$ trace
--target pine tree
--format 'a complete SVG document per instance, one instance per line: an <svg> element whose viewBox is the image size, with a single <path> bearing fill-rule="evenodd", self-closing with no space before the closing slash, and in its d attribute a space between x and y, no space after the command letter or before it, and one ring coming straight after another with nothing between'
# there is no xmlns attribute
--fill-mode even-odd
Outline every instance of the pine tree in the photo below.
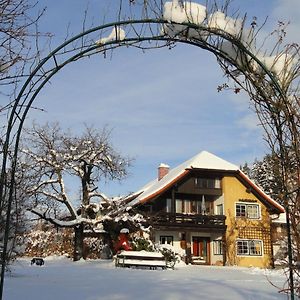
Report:
<svg viewBox="0 0 300 300"><path fill-rule="evenodd" d="M252 180L266 193L273 199L279 202L281 201L280 197L280 193L282 189L282 186L280 178L280 172L279 168L278 161L275 155L267 154L261 161L255 160L253 164L249 175Z"/></svg>

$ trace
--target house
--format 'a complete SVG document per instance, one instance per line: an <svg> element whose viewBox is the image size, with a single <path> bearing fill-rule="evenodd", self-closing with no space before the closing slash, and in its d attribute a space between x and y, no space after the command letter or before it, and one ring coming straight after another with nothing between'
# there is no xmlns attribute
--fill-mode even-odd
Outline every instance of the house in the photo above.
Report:
<svg viewBox="0 0 300 300"><path fill-rule="evenodd" d="M168 165L161 164L158 169L158 177L132 196L128 204L145 215L152 229L150 238L156 243L170 244L179 252L184 252L189 262L195 264L218 265L230 265L264 267L270 267L273 263L271 232L271 215L279 215L284 212L284 208L269 197L244 174L237 166L218 157L208 152L204 151L171 170Z"/></svg>

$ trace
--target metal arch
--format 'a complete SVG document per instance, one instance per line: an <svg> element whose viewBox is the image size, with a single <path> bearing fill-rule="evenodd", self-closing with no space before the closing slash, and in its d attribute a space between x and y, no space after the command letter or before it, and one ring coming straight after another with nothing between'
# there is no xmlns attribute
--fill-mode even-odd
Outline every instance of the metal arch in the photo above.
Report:
<svg viewBox="0 0 300 300"><path fill-rule="evenodd" d="M231 42L244 55L249 57L258 64L268 77L275 95L283 100L286 96L277 80L261 61L236 38L221 30L208 28L207 27L189 23L182 23L180 24L160 19L145 19L143 20L133 20L114 22L95 27L81 33L71 38L63 43L52 51L43 59L39 63L32 71L20 90L15 100L9 116L4 144L0 182L0 209L5 201L6 177L8 163L9 146L13 146L12 158L11 162L9 191L7 199L6 220L4 243L2 258L0 297L2 299L4 277L9 229L11 206L14 194L16 165L17 161L19 143L24 122L32 104L41 90L57 72L70 63L85 57L111 49L123 46L134 46L145 41L158 41L165 42L165 47L170 43L184 43L199 47L211 52L217 56L235 67L251 82L258 93L262 93L251 78L251 73L241 69L237 62L235 61L227 54L216 47L216 43L210 42L204 39L190 39L179 34L173 37L163 34L154 35L150 26L156 26L167 24L182 25L189 29L195 29L200 32L206 33L208 37L214 36L223 40ZM88 40L83 40L83 38L111 27L122 26L130 25L135 36L119 41L111 41L100 46L95 44L92 38ZM149 36L144 36L144 31L140 32L134 28L134 25L144 25L149 24ZM82 38L82 44L77 49L72 43L80 41Z"/></svg>

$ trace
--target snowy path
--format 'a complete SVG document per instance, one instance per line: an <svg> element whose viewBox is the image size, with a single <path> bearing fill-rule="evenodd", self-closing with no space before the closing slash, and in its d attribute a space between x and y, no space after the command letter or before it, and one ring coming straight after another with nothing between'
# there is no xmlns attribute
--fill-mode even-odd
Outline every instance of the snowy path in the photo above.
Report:
<svg viewBox="0 0 300 300"><path fill-rule="evenodd" d="M74 263L66 259L52 260L46 260L44 267L30 266L30 260L23 259L14 264L12 275L6 277L4 295L4 300L98 300L102 299L113 300L137 299L150 300L154 299L163 300L223 299L221 300L252 299L258 300L269 299L287 299L285 295L280 295L275 288L270 285L264 273L267 272L270 280L275 284L282 286L284 278L280 271L251 269L243 268L195 266L181 267L175 270L147 270L115 268L112 262L102 261L82 261Z"/></svg>

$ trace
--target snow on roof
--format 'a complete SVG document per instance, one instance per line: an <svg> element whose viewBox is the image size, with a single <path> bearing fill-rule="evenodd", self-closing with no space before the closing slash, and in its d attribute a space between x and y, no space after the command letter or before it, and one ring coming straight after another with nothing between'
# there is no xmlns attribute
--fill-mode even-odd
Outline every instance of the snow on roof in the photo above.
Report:
<svg viewBox="0 0 300 300"><path fill-rule="evenodd" d="M279 224L286 224L286 213L281 213L278 217L278 215L272 219L272 223Z"/></svg>
<svg viewBox="0 0 300 300"><path fill-rule="evenodd" d="M159 168L170 168L170 166L164 163L161 163L159 166Z"/></svg>
<svg viewBox="0 0 300 300"><path fill-rule="evenodd" d="M266 194L251 180L239 169L239 167L217 156L206 151L202 151L190 159L184 162L178 166L170 170L168 174L166 175L160 180L157 178L147 184L138 191L132 195L131 194L133 200L126 205L133 206L139 203L143 203L152 198L158 195L165 190L173 185L177 181L184 177L190 170L195 169L209 170L228 171L235 171L239 177L253 188L267 203L271 204L272 207L276 208L278 212L283 213L284 209L281 205L271 198Z"/></svg>
<svg viewBox="0 0 300 300"><path fill-rule="evenodd" d="M163 189L171 185L176 181L182 177L187 174L188 170L195 169L219 170L226 171L238 171L239 169L237 166L226 161L206 151L202 151L190 159L184 162L175 168L170 170L168 174L164 176L161 180L156 179L152 181L146 185L140 190L134 194L139 194L134 200L129 203L129 205L133 205L144 202L150 197L151 197L158 193Z"/></svg>

